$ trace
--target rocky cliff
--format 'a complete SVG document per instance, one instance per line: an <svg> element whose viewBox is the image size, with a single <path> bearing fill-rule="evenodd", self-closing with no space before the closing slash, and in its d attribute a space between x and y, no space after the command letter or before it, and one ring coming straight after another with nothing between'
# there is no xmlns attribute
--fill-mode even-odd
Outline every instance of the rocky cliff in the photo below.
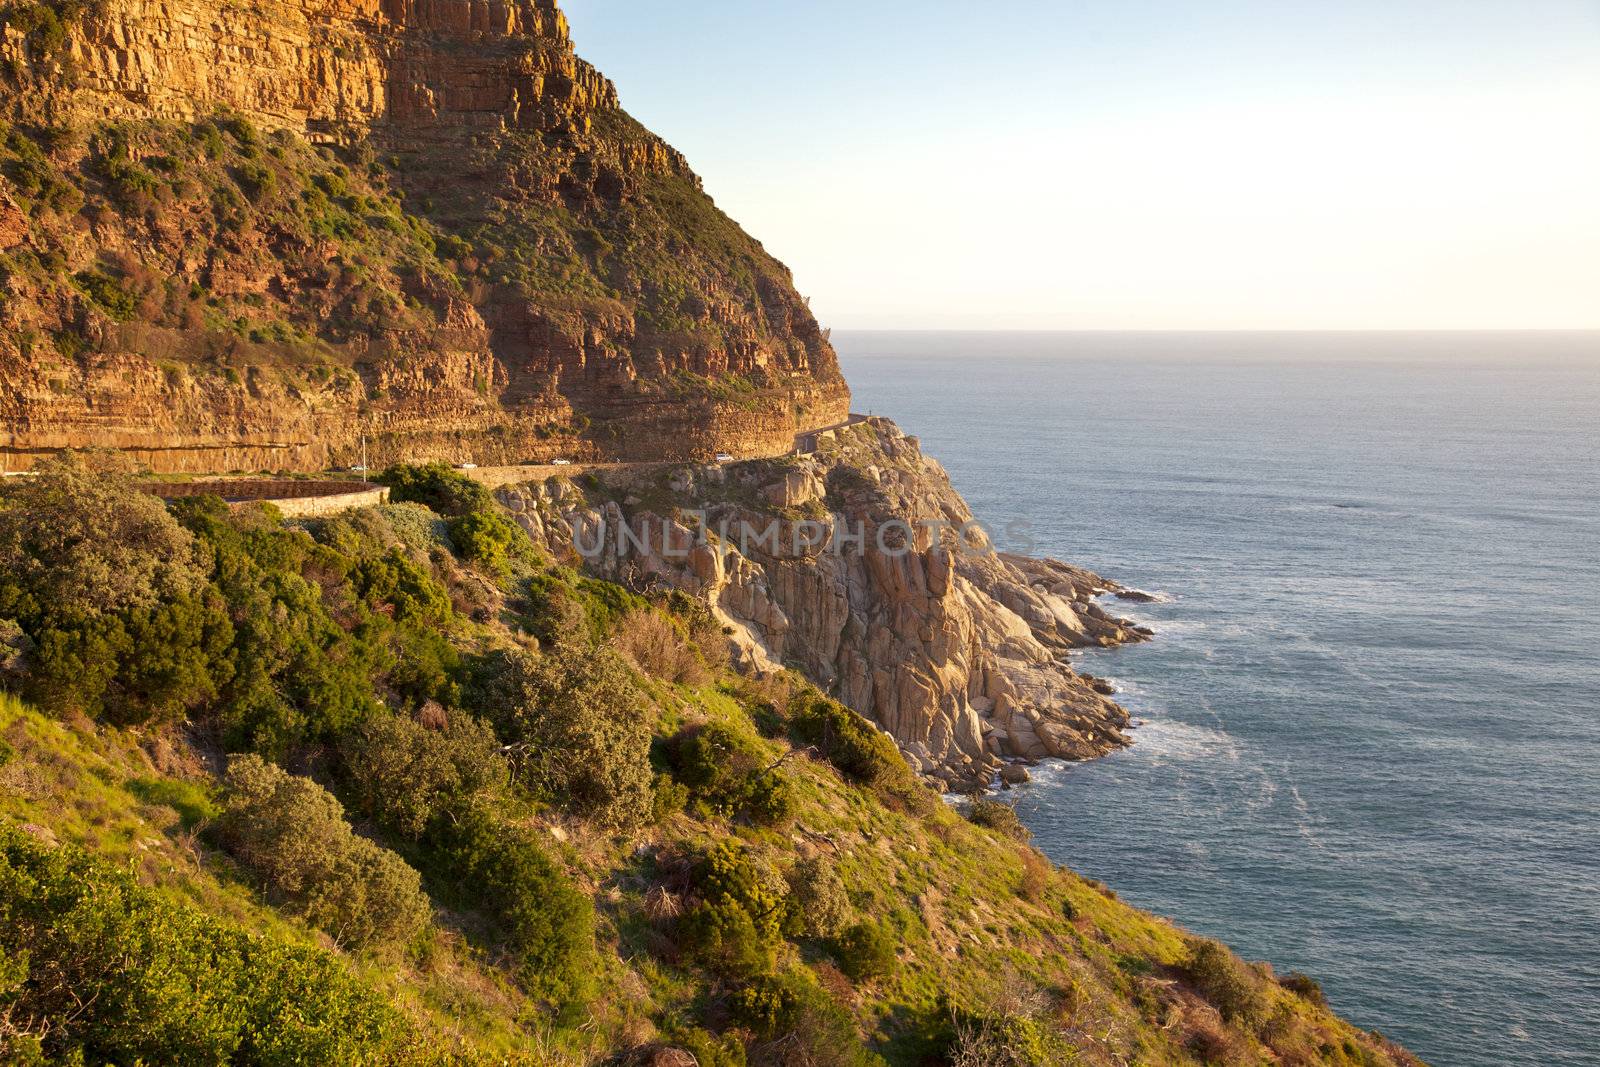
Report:
<svg viewBox="0 0 1600 1067"><path fill-rule="evenodd" d="M554 2L330 3L290 0L240 7L197 0L12 3L0 7L5 133L0 165L0 453L11 468L63 446L129 448L159 470L304 469L353 461L365 436L372 462L430 458L511 463L561 454L629 459L785 452L797 431L842 420L849 400L833 351L783 267L716 208L680 155L620 111L614 86L576 56Z"/></svg>
<svg viewBox="0 0 1600 1067"><path fill-rule="evenodd" d="M662 467L570 481L559 479L502 489L500 498L535 539L561 558L635 588L670 587L711 602L751 668L793 667L892 734L915 768L947 787L986 782L1007 762L1097 756L1124 744L1128 719L1103 682L1076 672L1067 659L1071 650L1139 641L1149 634L1106 613L1093 598L1119 589L1115 583L1062 563L999 553L937 464L889 420L873 419L821 435L813 451L789 459L714 467Z"/></svg>

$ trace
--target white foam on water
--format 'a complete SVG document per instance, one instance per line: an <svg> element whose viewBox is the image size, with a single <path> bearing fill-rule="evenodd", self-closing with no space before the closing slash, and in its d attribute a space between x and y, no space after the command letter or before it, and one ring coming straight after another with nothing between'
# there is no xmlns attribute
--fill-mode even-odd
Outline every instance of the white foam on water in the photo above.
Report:
<svg viewBox="0 0 1600 1067"><path fill-rule="evenodd" d="M1148 602L1164 604L1174 602L1178 599L1177 595L1158 590L1146 590L1129 587L1125 587L1126 592L1149 598ZM1104 594L1103 598L1119 604L1136 604L1141 602L1136 600L1132 601L1120 599L1113 594Z"/></svg>
<svg viewBox="0 0 1600 1067"><path fill-rule="evenodd" d="M1168 762L1221 759L1236 762L1240 757L1238 742L1225 731L1174 719L1150 719L1133 733L1134 745L1131 751L1134 756L1156 765Z"/></svg>

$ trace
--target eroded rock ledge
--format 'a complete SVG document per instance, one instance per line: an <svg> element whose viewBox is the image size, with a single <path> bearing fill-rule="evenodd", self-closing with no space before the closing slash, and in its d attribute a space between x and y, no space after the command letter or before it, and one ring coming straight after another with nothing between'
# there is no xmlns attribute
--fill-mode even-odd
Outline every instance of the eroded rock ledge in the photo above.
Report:
<svg viewBox="0 0 1600 1067"><path fill-rule="evenodd" d="M1062 562L997 553L938 463L888 420L874 419L823 436L809 455L721 467L683 467L507 487L499 495L533 537L560 558L638 588L667 586L704 598L726 622L740 655L753 670L791 666L888 731L919 770L949 789L988 781L1009 762L1092 758L1127 744L1128 713L1112 700L1104 683L1075 671L1068 658L1072 650L1142 641L1150 633L1106 613L1093 598L1120 589L1115 583Z"/></svg>

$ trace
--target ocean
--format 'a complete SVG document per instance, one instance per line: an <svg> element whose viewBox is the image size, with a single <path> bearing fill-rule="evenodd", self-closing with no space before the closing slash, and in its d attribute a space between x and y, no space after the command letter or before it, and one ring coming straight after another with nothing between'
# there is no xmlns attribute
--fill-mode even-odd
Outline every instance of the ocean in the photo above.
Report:
<svg viewBox="0 0 1600 1067"><path fill-rule="evenodd" d="M858 411L891 416L943 463L981 521L1026 532L1034 548L1160 596L1159 603L1108 605L1158 631L1153 643L1077 657L1082 669L1112 678L1139 725L1132 749L1089 764L1049 766L1014 797L1039 846L1056 861L1108 883L1125 899L1227 942L1245 956L1316 976L1341 1014L1399 1040L1435 1065L1502 1067L1600 1064L1600 334L974 334L834 333Z"/></svg>

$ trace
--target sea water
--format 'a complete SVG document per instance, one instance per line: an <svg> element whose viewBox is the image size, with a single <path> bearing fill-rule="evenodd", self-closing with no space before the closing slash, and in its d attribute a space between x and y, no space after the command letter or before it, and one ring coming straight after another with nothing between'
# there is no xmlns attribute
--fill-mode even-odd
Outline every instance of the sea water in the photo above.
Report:
<svg viewBox="0 0 1600 1067"><path fill-rule="evenodd" d="M1437 1065L1600 1065L1600 334L911 334L853 333L834 336L860 410L893 417L945 466L981 521L1025 531L1034 548L1159 595L1158 603L1107 605L1157 630L1151 644L1076 656L1081 669L1113 678L1139 726L1132 749L1089 764L1050 766L1014 797L1037 842L1053 859L1106 882L1127 899L1276 966L1318 977L1336 1009L1360 1025L1384 1031Z"/></svg>

